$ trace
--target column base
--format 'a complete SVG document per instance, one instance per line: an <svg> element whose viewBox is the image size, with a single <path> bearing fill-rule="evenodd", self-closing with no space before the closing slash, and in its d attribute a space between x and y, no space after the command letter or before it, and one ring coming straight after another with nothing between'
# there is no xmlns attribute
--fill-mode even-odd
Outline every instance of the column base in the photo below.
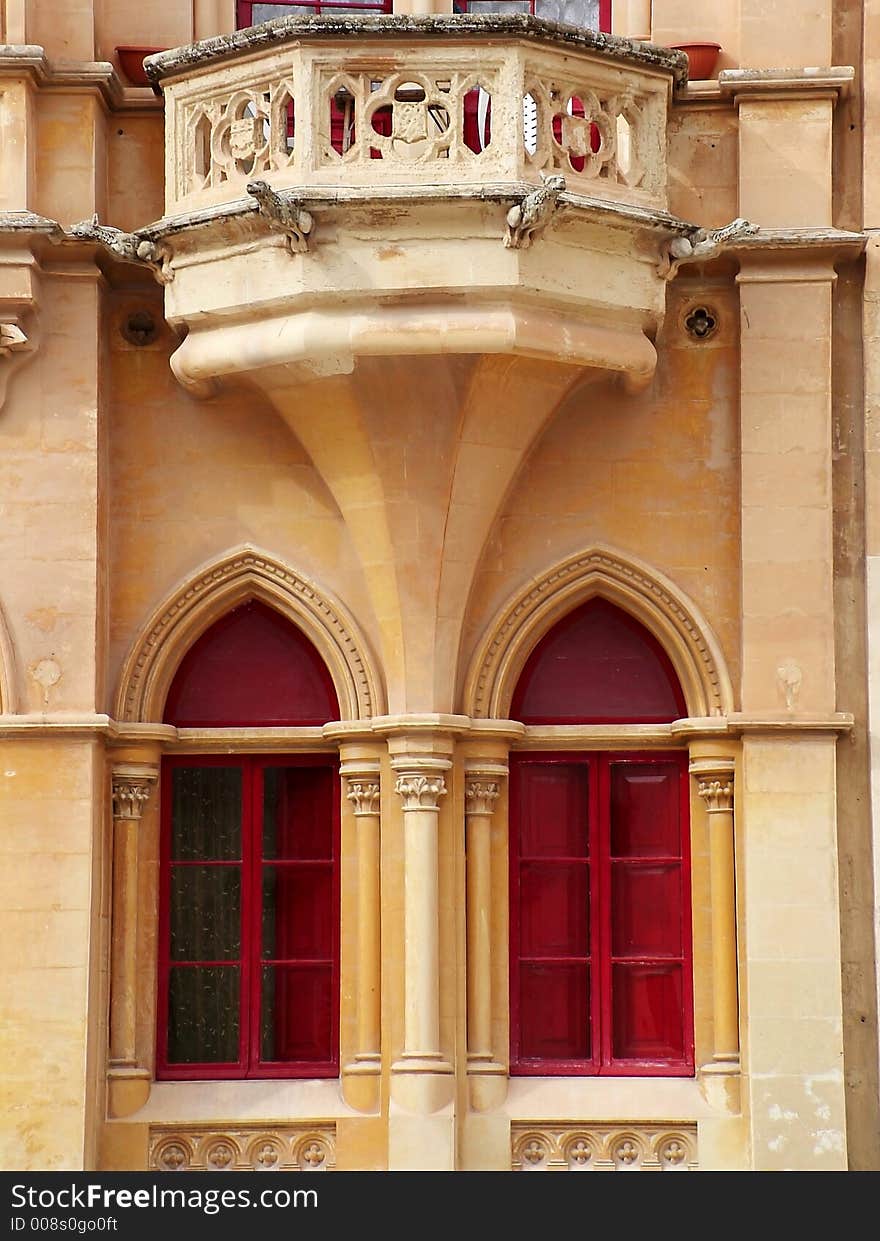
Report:
<svg viewBox="0 0 880 1241"><path fill-rule="evenodd" d="M435 1113L452 1102L454 1089L453 1067L439 1054L404 1054L391 1065L391 1097L394 1103L407 1111L424 1115Z"/></svg>
<svg viewBox="0 0 880 1241"><path fill-rule="evenodd" d="M134 1064L116 1062L109 1065L107 1077L108 1092L107 1111L109 1119L117 1119L129 1116L145 1105L149 1098L152 1080L150 1071Z"/></svg>
<svg viewBox="0 0 880 1241"><path fill-rule="evenodd" d="M502 1106L506 1098L508 1085L508 1072L507 1067L495 1061L488 1055L475 1054L468 1057L467 1072L469 1103L471 1110L477 1112L486 1112L494 1110Z"/></svg>
<svg viewBox="0 0 880 1241"><path fill-rule="evenodd" d="M364 1053L356 1055L353 1061L343 1067L342 1074L343 1097L348 1105L358 1111L366 1113L378 1113L380 1104L381 1068L381 1057L376 1053Z"/></svg>
<svg viewBox="0 0 880 1241"><path fill-rule="evenodd" d="M741 1069L739 1057L732 1055L730 1059L715 1059L698 1068L698 1078L702 1094L709 1104L720 1112L735 1115L741 1112Z"/></svg>

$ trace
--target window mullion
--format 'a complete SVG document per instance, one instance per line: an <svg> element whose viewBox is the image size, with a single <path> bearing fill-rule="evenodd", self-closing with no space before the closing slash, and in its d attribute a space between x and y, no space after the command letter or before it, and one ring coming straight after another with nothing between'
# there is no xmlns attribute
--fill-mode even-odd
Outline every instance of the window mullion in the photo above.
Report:
<svg viewBox="0 0 880 1241"><path fill-rule="evenodd" d="M260 1004L259 981L259 960L261 948L260 927L260 824L258 812L256 766L253 757L243 758L242 852L243 922L242 930L241 1053L243 1070L246 1076L252 1075L259 1058L259 1010Z"/></svg>
<svg viewBox="0 0 880 1241"><path fill-rule="evenodd" d="M597 1000L596 1007L597 1018L594 1030L596 1037L595 1063L598 1073L604 1071L611 1062L613 1016L612 1011L611 929L610 820L610 763L608 755L595 755L596 775L594 782L596 790L591 844L596 861L597 880L596 884L597 928L596 961Z"/></svg>

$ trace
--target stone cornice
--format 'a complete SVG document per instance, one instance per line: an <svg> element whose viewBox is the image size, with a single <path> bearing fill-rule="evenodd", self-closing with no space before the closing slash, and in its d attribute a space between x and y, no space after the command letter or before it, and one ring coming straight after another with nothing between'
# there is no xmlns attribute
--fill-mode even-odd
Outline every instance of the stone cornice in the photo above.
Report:
<svg viewBox="0 0 880 1241"><path fill-rule="evenodd" d="M123 723L103 713L50 712L22 714L0 714L0 737L40 738L53 733L104 736L111 747L158 743L170 751L228 752L229 748L268 752L305 751L333 753L339 743L363 741L375 742L385 738L444 739L508 741L516 749L607 749L622 745L653 746L686 745L691 739L734 739L746 734L761 733L794 736L813 733L850 733L855 726L854 715L844 712L809 715L731 713L727 716L691 717L660 725L590 725L526 726L514 720L474 719L461 715L434 714L383 716L370 720L333 722L322 727L287 727L195 729L155 723ZM483 759L468 759L468 769L487 770ZM431 758L400 757L400 764L417 765ZM350 767L364 769L365 761L354 758ZM446 767L445 759L436 759L438 765Z"/></svg>
<svg viewBox="0 0 880 1241"><path fill-rule="evenodd" d="M350 40L431 38L441 40L521 39L572 50L599 53L623 64L669 76L677 87L687 81L687 54L643 41L629 39L520 14L410 16L397 14L360 16L283 17L234 33L215 37L145 58L144 69L157 90L163 79L243 55L248 55L293 40L346 41Z"/></svg>
<svg viewBox="0 0 880 1241"><path fill-rule="evenodd" d="M38 89L71 92L96 92L101 96L110 111L159 111L163 105L150 88L126 86L112 63L99 61L51 61L46 55L44 48L38 45L0 45L0 79L27 76Z"/></svg>
<svg viewBox="0 0 880 1241"><path fill-rule="evenodd" d="M340 207L385 207L392 204L422 205L445 204L452 202L495 202L506 205L516 202L536 187L528 182L512 181L508 182L487 182L476 185L403 185L391 187L304 185L279 190L282 198L289 193L298 203L307 205L309 211L325 211ZM558 196L559 209L567 215L576 212L610 227L640 227L652 231L675 235L688 235L699 226L664 211L565 191ZM135 230L136 235L147 240L160 241L180 233L206 229L235 220L259 219L259 209L252 198L239 198L196 211L162 218Z"/></svg>
<svg viewBox="0 0 880 1241"><path fill-rule="evenodd" d="M852 88L854 80L854 68L850 66L833 66L827 67L747 69L723 69L717 78L720 95L731 97L736 103L744 99L777 99L783 101L793 98L814 98L818 96L831 96L836 99L848 93Z"/></svg>
<svg viewBox="0 0 880 1241"><path fill-rule="evenodd" d="M760 261L763 257L769 260L826 259L832 263L843 258L853 260L859 257L866 247L868 239L866 233L831 228L818 227L814 228L776 228L760 229L757 233L743 237L730 244L729 251L741 258L745 257L752 261Z"/></svg>

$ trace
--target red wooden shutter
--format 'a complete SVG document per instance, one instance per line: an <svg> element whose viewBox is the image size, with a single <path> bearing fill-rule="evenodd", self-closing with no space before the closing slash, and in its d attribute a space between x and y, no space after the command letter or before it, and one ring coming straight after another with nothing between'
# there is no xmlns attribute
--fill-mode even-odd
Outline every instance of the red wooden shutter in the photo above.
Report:
<svg viewBox="0 0 880 1241"><path fill-rule="evenodd" d="M515 1073L683 1074L692 1071L691 966L685 756L541 755L514 755L511 768L511 1071Z"/></svg>

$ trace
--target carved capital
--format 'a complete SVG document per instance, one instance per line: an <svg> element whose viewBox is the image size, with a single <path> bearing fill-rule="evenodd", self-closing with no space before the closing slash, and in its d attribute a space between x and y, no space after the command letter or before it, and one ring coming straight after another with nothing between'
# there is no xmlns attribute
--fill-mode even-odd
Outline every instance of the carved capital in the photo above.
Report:
<svg viewBox="0 0 880 1241"><path fill-rule="evenodd" d="M356 817L367 816L377 816L380 812L380 785L377 779L371 780L348 776L346 798L352 805Z"/></svg>
<svg viewBox="0 0 880 1241"><path fill-rule="evenodd" d="M733 794L734 788L732 776L724 776L717 778L713 778L709 776L703 776L698 779L698 793L704 800L709 813L731 812L733 808Z"/></svg>
<svg viewBox="0 0 880 1241"><path fill-rule="evenodd" d="M113 819L140 821L144 807L149 798L158 778L158 773L153 767L130 765L113 768L112 780Z"/></svg>
<svg viewBox="0 0 880 1241"><path fill-rule="evenodd" d="M447 793L444 776L437 772L430 772L408 771L399 773L394 790L403 798L403 811L426 810L437 810L439 806L439 799Z"/></svg>
<svg viewBox="0 0 880 1241"><path fill-rule="evenodd" d="M465 809L466 815L491 815L500 793L500 786L498 780L488 779L469 778L466 782L465 789Z"/></svg>

